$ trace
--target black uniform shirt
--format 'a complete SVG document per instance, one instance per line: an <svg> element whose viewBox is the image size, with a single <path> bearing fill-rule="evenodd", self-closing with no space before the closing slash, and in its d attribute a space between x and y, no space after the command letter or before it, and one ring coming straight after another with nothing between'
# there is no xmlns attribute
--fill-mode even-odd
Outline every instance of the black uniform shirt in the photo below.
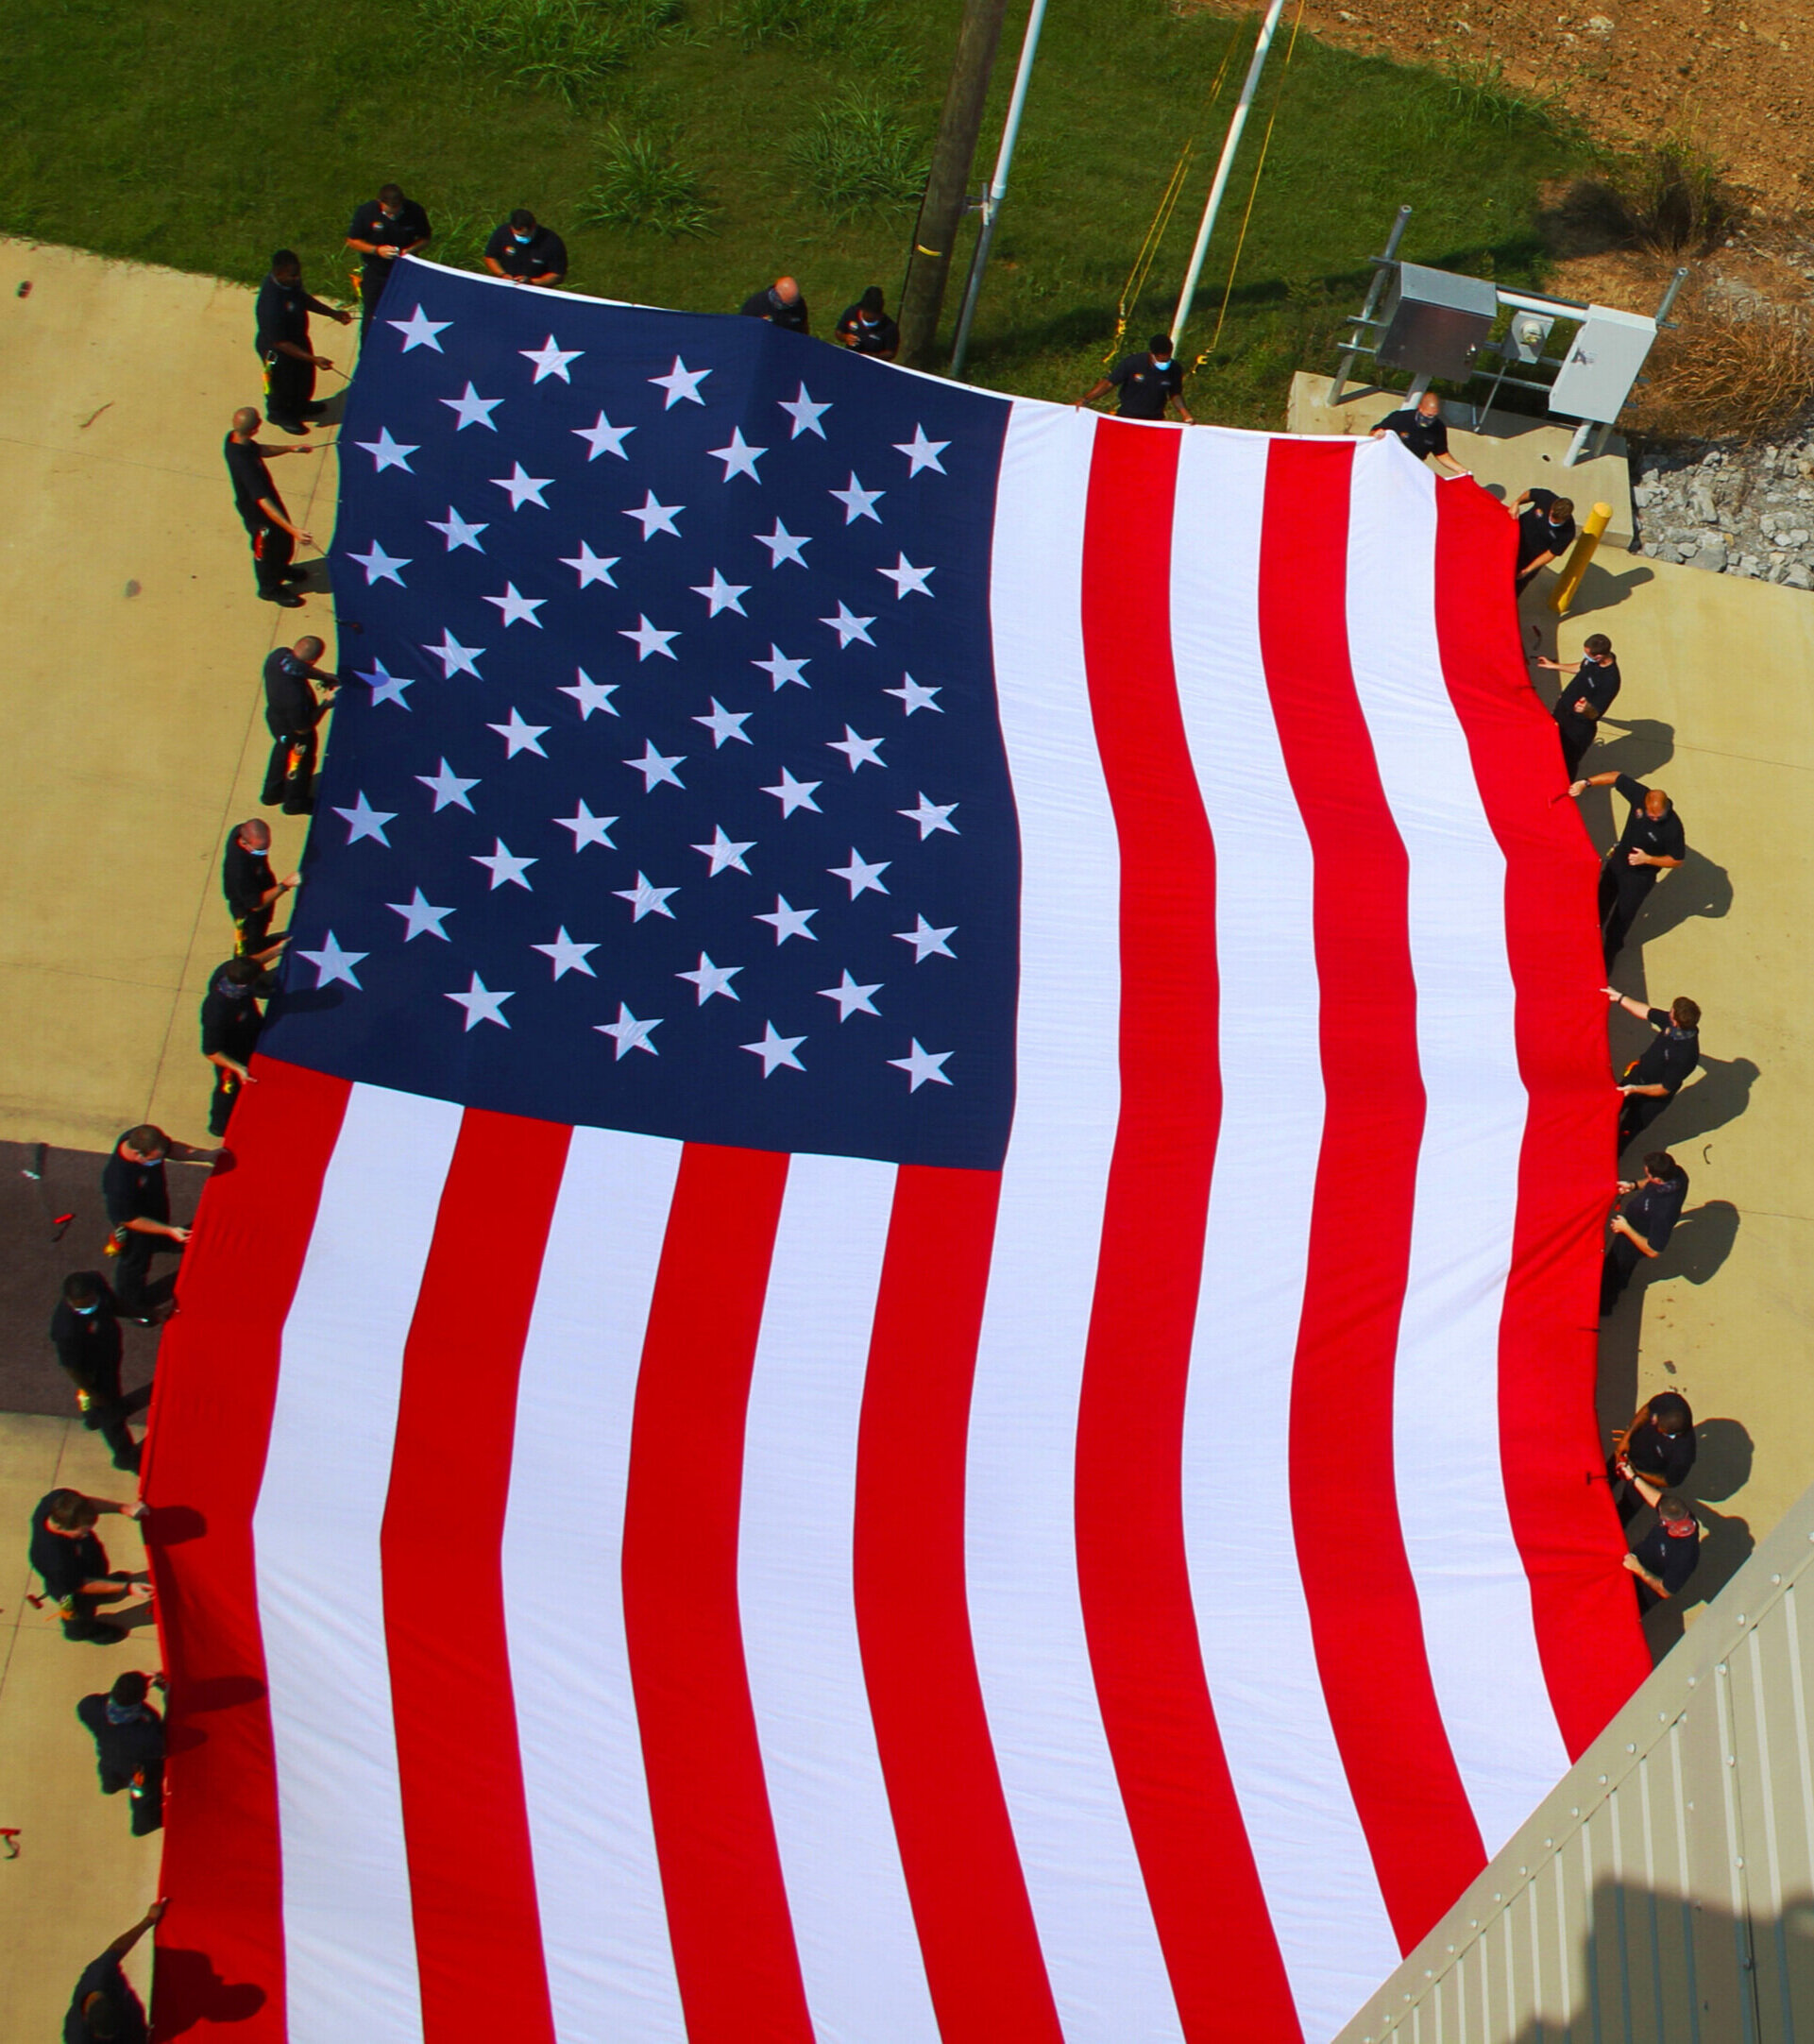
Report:
<svg viewBox="0 0 1814 2044"><path fill-rule="evenodd" d="M771 286L749 295L739 309L741 315L766 319L771 324L788 331L804 333L809 332L808 306L803 295L788 305L778 298Z"/></svg>
<svg viewBox="0 0 1814 2044"><path fill-rule="evenodd" d="M1620 855L1636 848L1654 857L1683 859L1687 851L1684 827L1678 814L1671 806L1661 818L1650 818L1643 806L1649 790L1632 775L1620 774L1613 786L1632 806L1614 855L1619 863L1624 864Z"/></svg>
<svg viewBox="0 0 1814 2044"><path fill-rule="evenodd" d="M261 355L269 355L280 341L292 343L308 349L310 346L309 315L312 312L330 315L332 309L308 293L299 281L290 283L280 282L275 276L267 275L260 289L256 308L256 345Z"/></svg>
<svg viewBox="0 0 1814 2044"><path fill-rule="evenodd" d="M1665 1436L1647 1414L1628 1434L1624 1454L1634 1472L1660 1484L1664 1490L1677 1490L1687 1479L1696 1460L1697 1445L1691 1425L1673 1436Z"/></svg>
<svg viewBox="0 0 1814 2044"><path fill-rule="evenodd" d="M118 1139L102 1171L102 1195L109 1223L117 1229L131 1218L148 1218L163 1222L169 1221L170 1210L164 1160L137 1164L120 1155Z"/></svg>
<svg viewBox="0 0 1814 2044"><path fill-rule="evenodd" d="M99 1302L91 1313L80 1313L64 1299L58 1302L49 1329L49 1337L57 1351L59 1363L78 1388L93 1393L115 1386L122 1355L122 1338L112 1293L99 1273L82 1272L100 1287Z"/></svg>
<svg viewBox="0 0 1814 2044"><path fill-rule="evenodd" d="M1421 459L1448 452L1448 436L1446 425L1440 417L1427 417L1414 406L1393 412L1380 422L1383 429L1398 435L1413 453Z"/></svg>
<svg viewBox="0 0 1814 2044"><path fill-rule="evenodd" d="M847 340L855 352L861 354L881 354L893 352L899 346L898 324L886 312L872 323L862 316L860 304L852 304L840 317L836 328L837 335Z"/></svg>
<svg viewBox="0 0 1814 2044"><path fill-rule="evenodd" d="M1659 1253L1666 1248L1685 1202L1689 1182L1686 1172L1679 1172L1674 1181L1659 1184L1641 1182L1623 1206L1623 1218L1630 1228Z"/></svg>
<svg viewBox="0 0 1814 2044"><path fill-rule="evenodd" d="M1698 1031L1676 1027L1667 1010L1648 1009L1646 1018L1658 1035L1627 1071L1625 1083L1640 1085L1664 1084L1671 1098L1695 1069L1700 1060Z"/></svg>
<svg viewBox="0 0 1814 2044"><path fill-rule="evenodd" d="M48 1597L58 1601L78 1593L85 1582L105 1578L109 1574L108 1559L101 1542L91 1528L76 1537L53 1531L44 1524L54 1492L41 1499L32 1515L28 1559L30 1567L42 1578Z"/></svg>
<svg viewBox="0 0 1814 2044"><path fill-rule="evenodd" d="M258 983L240 990L223 982L224 964L213 976L200 1009L201 1050L205 1057L218 1052L242 1065L247 1064L257 1047L263 1020L257 999Z"/></svg>
<svg viewBox="0 0 1814 2044"><path fill-rule="evenodd" d="M1590 705L1594 721L1604 714L1619 692L1621 677L1616 661L1608 659L1604 664L1585 656L1574 676L1566 681L1552 711L1558 723L1576 720L1582 714L1574 710L1574 705L1585 697Z"/></svg>
<svg viewBox="0 0 1814 2044"><path fill-rule="evenodd" d="M1162 419L1168 400L1181 395L1183 374L1181 366L1174 358L1162 371L1157 366L1149 351L1126 356L1109 373L1109 381L1119 388L1118 417L1153 420Z"/></svg>
<svg viewBox="0 0 1814 2044"><path fill-rule="evenodd" d="M395 219L386 214L381 203L375 199L362 206L353 216L348 231L348 240L397 247L406 250L428 240L432 231L426 210L415 200L404 199ZM394 265L394 259L365 253L362 258L364 278L375 284L387 277Z"/></svg>
<svg viewBox="0 0 1814 2044"><path fill-rule="evenodd" d="M1698 1562L1699 1538L1698 1522L1680 1536L1672 1535L1660 1522L1632 1549L1633 1553L1649 1574L1662 1582L1667 1593L1672 1596L1683 1589L1692 1575Z"/></svg>
<svg viewBox="0 0 1814 2044"><path fill-rule="evenodd" d="M310 683L311 669L288 648L274 649L263 663L263 675L265 691L267 726L275 739L312 731L325 712L325 706L319 703Z"/></svg>
<svg viewBox="0 0 1814 2044"><path fill-rule="evenodd" d="M1552 525L1549 516L1550 508L1556 500L1556 493L1543 488L1534 488L1529 492L1530 503L1517 519L1517 571L1521 572L1542 554L1560 555L1573 540L1577 529L1571 517Z"/></svg>
<svg viewBox="0 0 1814 2044"><path fill-rule="evenodd" d="M255 443L236 441L229 434L224 441L224 453L232 485L236 507L248 525L264 522L265 515L259 507L261 499L284 510L283 502L273 484L266 463Z"/></svg>
<svg viewBox="0 0 1814 2044"><path fill-rule="evenodd" d="M236 833L228 844L223 862L223 892L229 909L237 919L259 910L261 900L277 883L266 853L251 851L242 845Z"/></svg>
<svg viewBox="0 0 1814 2044"><path fill-rule="evenodd" d="M82 1971L65 2019L64 2044L93 2044L93 2035L83 2015L81 2006L89 1995L99 1992L107 1997L119 2012L120 2021L113 2033L114 2044L146 2044L149 2033L143 2005L124 1974L117 1960L104 1953Z"/></svg>
<svg viewBox="0 0 1814 2044"><path fill-rule="evenodd" d="M498 262L508 276L529 279L552 274L558 279L564 278L568 267L568 256L563 240L550 229L538 225L527 243L518 243L507 223L493 230L483 253Z"/></svg>
<svg viewBox="0 0 1814 2044"><path fill-rule="evenodd" d="M76 1707L76 1715L95 1740L98 1767L104 1793L116 1794L129 1785L135 1774L149 1774L164 1758L164 1727L161 1715L144 1704L122 1722L114 1722L109 1715L110 1695L104 1692L83 1696Z"/></svg>

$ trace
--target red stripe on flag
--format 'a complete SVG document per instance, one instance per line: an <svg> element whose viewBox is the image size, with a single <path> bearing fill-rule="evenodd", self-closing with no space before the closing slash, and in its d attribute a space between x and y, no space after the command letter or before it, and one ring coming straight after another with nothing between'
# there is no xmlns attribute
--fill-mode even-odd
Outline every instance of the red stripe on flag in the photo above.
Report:
<svg viewBox="0 0 1814 2044"><path fill-rule="evenodd" d="M767 1791L744 1655L738 1605L737 1549L746 1414L769 1272L788 1172L786 1154L690 1144L682 1152L646 1333L635 1405L622 1548L624 1621L656 1848L689 2044L810 2044L813 2036Z"/></svg>
<svg viewBox="0 0 1814 2044"><path fill-rule="evenodd" d="M554 2044L504 1624L501 1554L521 1357L570 1134L567 1127L468 1108L451 1157L402 1361L395 1444L381 1536L387 1652L425 2044Z"/></svg>
<svg viewBox="0 0 1814 2044"><path fill-rule="evenodd" d="M1510 585L1515 535L1501 508L1476 488L1443 484L1437 487L1436 626L1447 688L1465 732L1487 818L1507 860L1506 921L1519 1067L1531 1102L1520 1157L1517 1208L1500 1333L1500 1442L1510 1518L1531 1586L1537 1642L1552 1706L1568 1753L1576 1759L1651 1670L1621 1560L1625 1542L1604 1484L1595 1407L1602 1230L1612 1179L1617 1100L1609 1082L1595 889L1600 863L1572 808L1539 799L1566 783L1554 725L1531 689Z"/></svg>
<svg viewBox="0 0 1814 2044"><path fill-rule="evenodd" d="M999 1174L909 1166L899 1170L880 1283L860 1420L853 1556L856 1613L873 1723L931 1996L944 2044L1058 2044L1061 2035L992 1744L975 1662L967 1603L965 1543L966 1444L971 1400L1000 1190Z"/></svg>
<svg viewBox="0 0 1814 2044"><path fill-rule="evenodd" d="M1186 2038L1297 2036L1290 1989L1220 1739L1202 1663L1189 1577L1182 1515L1182 1438L1212 1173L1221 1116L1213 847L1183 727L1170 645L1169 598L1178 435L1106 421L1095 434L1082 554L1082 634L1093 715L1119 842L1121 869L1121 1114L1106 1197L1097 1280L1080 1398L1077 1459L1077 1558L1082 1608L1104 1724Z"/></svg>
<svg viewBox="0 0 1814 2044"><path fill-rule="evenodd" d="M264 1469L280 1370L282 1329L297 1287L350 1088L346 1082L263 1058L232 1116L233 1168L210 1178L182 1269L182 1311L162 1335L142 1490L152 1510L145 1531L156 1585L163 1666L169 1678L168 1801L161 1884L171 1904L159 1932L152 2031L156 2038L229 2036L245 2044L278 2044L285 2033L285 1967L277 1775L257 1594L252 1520ZM234 2013L216 2019L221 1980L234 1991Z"/></svg>
<svg viewBox="0 0 1814 2044"><path fill-rule="evenodd" d="M1292 1395L1291 1492L1297 1552L1331 1720L1396 1934L1408 1951L1485 1863L1483 1843L1448 1740L1428 1665L1419 1606L1398 1517L1393 1418L1396 1353L1408 1270L1424 1110L1408 919L1408 860L1384 794L1348 660L1345 580L1352 446L1280 439L1270 448L1259 577L1259 624L1267 685L1288 775L1313 848L1320 1047L1326 1101Z"/></svg>

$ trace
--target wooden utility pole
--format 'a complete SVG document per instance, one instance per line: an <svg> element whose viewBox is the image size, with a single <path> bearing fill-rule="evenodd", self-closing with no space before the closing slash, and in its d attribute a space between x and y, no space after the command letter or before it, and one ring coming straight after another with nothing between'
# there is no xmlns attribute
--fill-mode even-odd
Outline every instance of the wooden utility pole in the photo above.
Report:
<svg viewBox="0 0 1814 2044"><path fill-rule="evenodd" d="M1006 0L966 0L899 316L902 336L901 358L911 366L930 367L948 275L953 244L964 212L970 172L1006 9Z"/></svg>

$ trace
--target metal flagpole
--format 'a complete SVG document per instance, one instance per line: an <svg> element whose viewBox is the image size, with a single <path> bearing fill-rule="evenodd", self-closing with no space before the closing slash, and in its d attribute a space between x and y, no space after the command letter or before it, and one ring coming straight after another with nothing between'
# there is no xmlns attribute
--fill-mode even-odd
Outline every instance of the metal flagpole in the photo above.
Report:
<svg viewBox="0 0 1814 2044"><path fill-rule="evenodd" d="M1272 0L1258 37L1238 105L1234 111L1173 319L1172 337L1176 348L1187 324L1218 211L1285 0Z"/></svg>
<svg viewBox="0 0 1814 2044"><path fill-rule="evenodd" d="M1024 37L1023 47L1006 117L995 168L982 201L980 228L954 343L952 374L961 377L972 326L999 211L1007 190L1008 178L1048 0L1033 0Z"/></svg>

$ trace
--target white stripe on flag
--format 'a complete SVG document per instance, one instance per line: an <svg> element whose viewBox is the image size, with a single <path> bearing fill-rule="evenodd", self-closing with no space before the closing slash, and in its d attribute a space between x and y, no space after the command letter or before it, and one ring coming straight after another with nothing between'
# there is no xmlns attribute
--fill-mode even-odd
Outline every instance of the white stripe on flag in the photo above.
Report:
<svg viewBox="0 0 1814 2044"><path fill-rule="evenodd" d="M269 1449L253 1526L279 1794L282 1853L288 2044L340 2044L354 2035L381 2044L419 2044L422 2035L410 1881L403 1831L384 1624L380 1534L389 1483L403 1354L463 1110L457 1106L360 1084L352 1088L284 1332Z"/></svg>
<svg viewBox="0 0 1814 2044"><path fill-rule="evenodd" d="M992 599L997 692L1019 813L1023 864L1017 1097L975 1376L967 1467L966 1559L978 1670L1001 1777L1060 2019L1073 2044L1164 2044L1181 2034L1097 1704L1078 1593L1074 1506L1077 1411L1106 1185L1118 1116L1118 864L1115 830L1098 758L1082 654L1079 594L1084 514L1094 417L1017 402L1010 415L997 495Z"/></svg>
<svg viewBox="0 0 1814 2044"><path fill-rule="evenodd" d="M870 1339L897 1173L894 1165L813 1154L790 1158L754 1363L746 1432L739 1538L739 1610L764 1772L809 2009L819 2044L872 2044L883 2010L890 2044L937 2044L938 2035L869 1710L855 1610L853 1546L858 1436Z"/></svg>
<svg viewBox="0 0 1814 2044"><path fill-rule="evenodd" d="M1540 1666L1529 1585L1509 1522L1500 1445L1499 1332L1516 1219L1519 1158L1528 1103L1516 1059L1515 997L1504 927L1505 865L1474 779L1466 740L1444 685L1434 622L1435 488L1447 488L1391 440L1358 449L1353 470L1348 570L1349 636L1355 680L1386 795L1409 859L1409 937L1417 991L1418 1056L1429 1107L1418 1166L1410 1261L1395 1374L1395 1471L1400 1520L1420 1607L1433 1682L1456 1763L1488 1855L1495 1854L1569 1765Z"/></svg>
<svg viewBox="0 0 1814 2044"><path fill-rule="evenodd" d="M1216 1719L1299 2018L1313 2044L1332 2035L1400 1957L1328 1714L1297 1562L1291 1510L1290 1439L1293 1379L1324 1112L1313 914L1314 860L1279 746L1260 645L1256 597L1269 443L1256 436L1207 431L1183 434L1175 512L1172 637L1187 737L1215 843L1223 1113L1211 1194L1184 1433L1184 1515L1194 1603Z"/></svg>
<svg viewBox="0 0 1814 2044"><path fill-rule="evenodd" d="M677 2044L686 2036L663 1901L625 1643L619 1564L631 1433L641 1351L682 1146L664 1139L582 1127L573 1131L523 1354L502 1556L506 1623L527 1810L551 2004L559 2044Z"/></svg>

